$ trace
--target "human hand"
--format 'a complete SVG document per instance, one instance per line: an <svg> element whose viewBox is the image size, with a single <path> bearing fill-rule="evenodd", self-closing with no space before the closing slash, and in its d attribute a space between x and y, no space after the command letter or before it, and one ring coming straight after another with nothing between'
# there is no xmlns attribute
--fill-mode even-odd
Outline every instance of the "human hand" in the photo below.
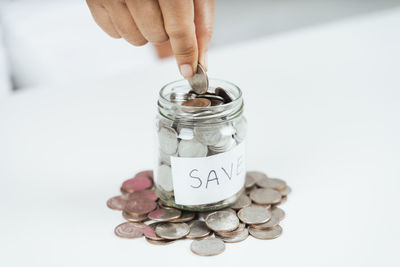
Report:
<svg viewBox="0 0 400 267"><path fill-rule="evenodd" d="M198 62L207 69L207 51L212 35L213 29L214 7L214 0L87 0L87 3L96 23L110 36L116 38L123 38L135 46L142 46L148 42L158 45L169 41L176 59L181 74L186 78L192 77L196 70Z"/></svg>

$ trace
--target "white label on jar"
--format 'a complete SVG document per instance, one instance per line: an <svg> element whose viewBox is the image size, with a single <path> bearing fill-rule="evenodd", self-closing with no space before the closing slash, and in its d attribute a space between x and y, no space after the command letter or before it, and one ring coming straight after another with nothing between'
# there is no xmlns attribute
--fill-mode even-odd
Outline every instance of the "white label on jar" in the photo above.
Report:
<svg viewBox="0 0 400 267"><path fill-rule="evenodd" d="M197 205L213 203L226 199L234 195L243 187L245 180L245 149L244 142L229 151L208 157L195 158L171 157L171 163L175 201L177 204L186 205Z"/></svg>

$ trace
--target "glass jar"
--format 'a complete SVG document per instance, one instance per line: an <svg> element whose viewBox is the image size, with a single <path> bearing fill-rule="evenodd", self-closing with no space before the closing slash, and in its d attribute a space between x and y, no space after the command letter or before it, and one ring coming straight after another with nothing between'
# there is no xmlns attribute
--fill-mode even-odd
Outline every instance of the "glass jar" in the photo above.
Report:
<svg viewBox="0 0 400 267"><path fill-rule="evenodd" d="M202 107L185 106L181 105L184 101L193 96L189 93L190 87L186 80L180 80L167 84L160 90L156 123L157 136L155 178L156 192L162 202L170 206L185 210L198 211L207 211L221 209L234 203L244 191L245 173L245 149L244 144L247 128L247 122L243 115L243 104L242 93L239 87L229 82L215 79L209 79L209 91L213 92L218 87L223 88L233 101L221 105Z"/></svg>

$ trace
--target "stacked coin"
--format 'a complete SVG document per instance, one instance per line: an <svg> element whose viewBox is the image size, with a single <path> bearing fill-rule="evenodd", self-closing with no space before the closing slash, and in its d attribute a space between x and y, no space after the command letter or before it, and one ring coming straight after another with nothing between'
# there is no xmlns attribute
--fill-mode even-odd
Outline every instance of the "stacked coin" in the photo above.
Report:
<svg viewBox="0 0 400 267"><path fill-rule="evenodd" d="M164 200L169 200L174 201L174 194L171 169L171 156L176 157L186 157L197 158L210 156L229 151L241 143L246 136L247 122L243 116L239 116L234 119L226 120L225 116L213 118L212 123L188 123L187 121L179 120L172 121L163 117L159 117L157 137L158 135L158 166L156 170L157 178L157 187ZM225 104L232 102L233 98L228 91L220 87L214 88L209 87L208 78L206 73L200 64L198 65L197 72L192 78L188 80L191 88L187 93L182 93L174 92L169 95L170 102L178 104L182 108L183 112L188 112L195 116L200 116L200 114L218 114ZM198 108L212 107L208 109L200 109ZM217 109L212 106L219 106Z"/></svg>
<svg viewBox="0 0 400 267"><path fill-rule="evenodd" d="M278 206L286 201L291 189L282 179L270 178L265 174L257 171L246 172L245 193L230 207L215 211L207 212L194 212L184 211L171 207L159 200L154 191L152 171L143 171L123 183L121 187L122 195L110 198L107 202L108 207L115 210L121 210L126 221L116 227L114 231L117 236L124 238L133 238L144 237L149 243L159 245L166 245L182 239L192 239L191 249L194 254L205 256L210 256L222 253L225 248L225 243L236 243L244 240L250 235L256 238L265 240L277 238L281 235L282 229L279 224L285 217L284 211Z"/></svg>

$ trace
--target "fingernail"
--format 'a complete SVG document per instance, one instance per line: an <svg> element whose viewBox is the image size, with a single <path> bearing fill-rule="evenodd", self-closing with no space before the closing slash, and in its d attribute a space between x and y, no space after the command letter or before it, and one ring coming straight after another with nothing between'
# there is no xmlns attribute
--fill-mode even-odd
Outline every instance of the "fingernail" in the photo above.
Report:
<svg viewBox="0 0 400 267"><path fill-rule="evenodd" d="M183 77L185 78L189 78L193 76L193 70L191 65L189 64L184 64L180 65L180 71Z"/></svg>

